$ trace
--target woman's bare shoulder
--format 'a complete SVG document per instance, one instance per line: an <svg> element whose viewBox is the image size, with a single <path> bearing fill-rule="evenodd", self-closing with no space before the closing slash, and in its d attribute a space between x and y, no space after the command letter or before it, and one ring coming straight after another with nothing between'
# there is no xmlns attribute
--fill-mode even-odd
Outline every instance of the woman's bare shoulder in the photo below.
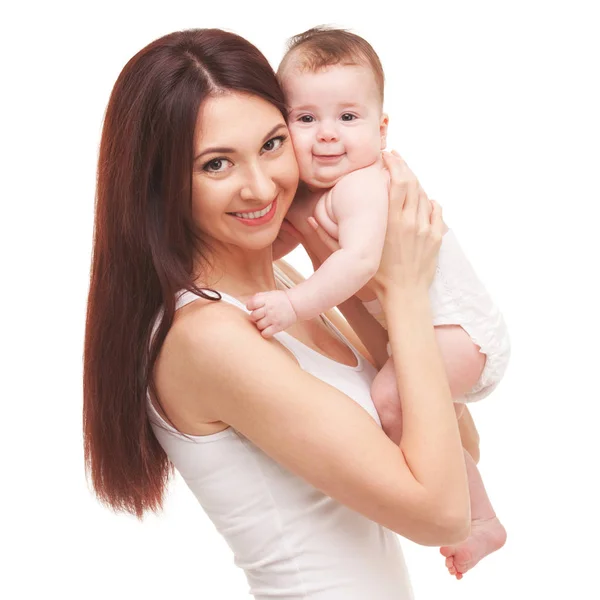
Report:
<svg viewBox="0 0 600 600"><path fill-rule="evenodd" d="M229 303L199 298L176 311L173 323L165 339L154 370L156 384L162 406L175 426L186 433L203 435L207 424L214 424L219 421L214 405L209 399L214 395L200 392L214 385L216 378L211 376L228 370L227 364L220 364L222 357L227 355L234 344L248 344L248 340L253 340L259 347L245 348L247 352L259 352L262 338L243 310Z"/></svg>

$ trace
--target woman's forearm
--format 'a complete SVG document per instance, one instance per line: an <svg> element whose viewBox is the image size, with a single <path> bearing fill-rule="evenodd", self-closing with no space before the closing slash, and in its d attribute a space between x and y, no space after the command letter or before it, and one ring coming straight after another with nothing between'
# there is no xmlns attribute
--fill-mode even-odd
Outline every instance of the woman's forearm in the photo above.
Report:
<svg viewBox="0 0 600 600"><path fill-rule="evenodd" d="M444 505L459 510L469 505L467 479L459 430L446 374L434 332L427 290L419 292L394 288L383 293L382 301L388 320L388 330L395 368L399 395L402 397L403 431L400 447L414 476L424 487L432 498L444 500Z"/></svg>

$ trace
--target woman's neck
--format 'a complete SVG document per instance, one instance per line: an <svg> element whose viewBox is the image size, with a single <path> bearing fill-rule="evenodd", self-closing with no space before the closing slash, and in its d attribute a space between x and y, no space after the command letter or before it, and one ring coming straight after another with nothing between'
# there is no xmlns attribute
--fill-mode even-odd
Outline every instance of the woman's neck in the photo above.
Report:
<svg viewBox="0 0 600 600"><path fill-rule="evenodd" d="M259 292L276 289L276 282L273 268L271 247L261 251L238 253L220 253L209 260L211 264L208 268L204 262L196 271L199 275L194 282L200 287L206 287L218 290L240 299L248 298Z"/></svg>

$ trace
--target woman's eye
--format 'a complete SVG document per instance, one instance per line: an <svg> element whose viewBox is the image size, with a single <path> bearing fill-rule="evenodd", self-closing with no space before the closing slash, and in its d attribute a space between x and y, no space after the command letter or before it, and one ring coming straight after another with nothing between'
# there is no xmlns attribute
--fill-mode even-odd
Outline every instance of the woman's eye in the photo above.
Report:
<svg viewBox="0 0 600 600"><path fill-rule="evenodd" d="M352 114L348 113L344 113L341 118L343 122L344 121L351 121L357 118L356 117L356 116Z"/></svg>
<svg viewBox="0 0 600 600"><path fill-rule="evenodd" d="M230 162L225 159L220 158L214 159L205 164L203 168L205 171L215 173L222 172L225 170L227 162Z"/></svg>
<svg viewBox="0 0 600 600"><path fill-rule="evenodd" d="M304 123L310 123L314 121L314 119L312 116L308 115L304 115L300 117L299 120L300 121Z"/></svg>
<svg viewBox="0 0 600 600"><path fill-rule="evenodd" d="M263 150L270 152L280 147L282 142L281 138L277 137L279 138L274 138L266 142L263 146Z"/></svg>
<svg viewBox="0 0 600 600"><path fill-rule="evenodd" d="M279 149L282 145L286 138L286 136L277 136L267 141L263 146L263 150L267 152L272 152Z"/></svg>

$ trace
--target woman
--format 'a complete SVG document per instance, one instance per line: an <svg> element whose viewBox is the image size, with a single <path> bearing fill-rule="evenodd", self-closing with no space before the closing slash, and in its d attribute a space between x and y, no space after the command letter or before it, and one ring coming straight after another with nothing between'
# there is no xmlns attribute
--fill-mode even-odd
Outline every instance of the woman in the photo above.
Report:
<svg viewBox="0 0 600 600"><path fill-rule="evenodd" d="M318 598L322 600L406 599L412 594L395 532L424 545L456 544L469 534L469 500L461 442L448 383L432 327L428 296L443 228L439 206L431 204L402 160L387 154L391 183L388 236L374 288L386 312L399 389L404 403L404 434L398 447L382 431L368 391L376 371L331 321L325 318L298 324L267 341L249 319L243 303L256 292L294 285L281 270L272 268L272 247L297 187L299 173L287 131L283 98L272 69L257 49L240 37L216 29L173 33L150 44L129 61L115 84L107 110L100 149L94 250L85 343L84 422L86 459L97 496L112 507L139 515L159 508L172 464L178 469L236 555L256 598ZM368 341L381 351L386 343Z"/></svg>

